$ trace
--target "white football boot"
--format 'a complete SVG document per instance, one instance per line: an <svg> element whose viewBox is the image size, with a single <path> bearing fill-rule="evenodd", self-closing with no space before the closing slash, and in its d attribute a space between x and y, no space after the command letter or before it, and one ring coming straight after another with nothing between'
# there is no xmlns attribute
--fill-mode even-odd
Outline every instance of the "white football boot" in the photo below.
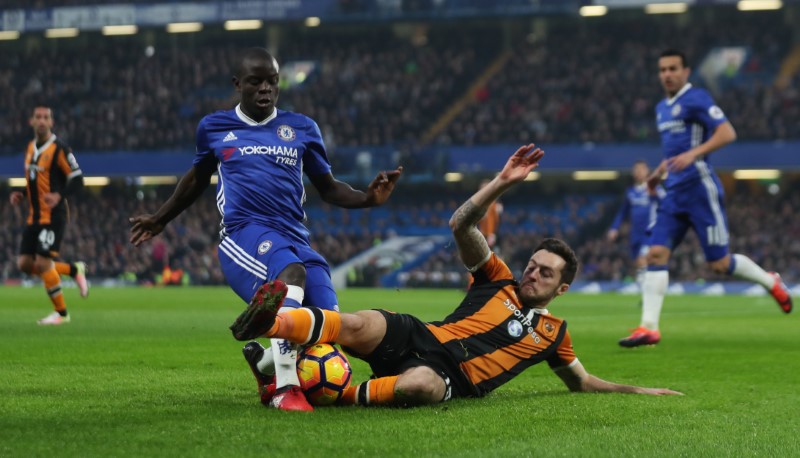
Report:
<svg viewBox="0 0 800 458"><path fill-rule="evenodd" d="M42 325L58 325L65 324L70 322L70 315L65 316L61 316L57 311L53 311L53 312L41 319L37 321L37 324Z"/></svg>

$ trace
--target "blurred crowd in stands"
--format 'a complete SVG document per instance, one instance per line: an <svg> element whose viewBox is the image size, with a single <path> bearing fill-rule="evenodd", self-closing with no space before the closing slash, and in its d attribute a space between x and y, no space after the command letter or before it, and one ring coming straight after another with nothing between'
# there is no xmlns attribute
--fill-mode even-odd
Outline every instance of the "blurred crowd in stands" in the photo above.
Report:
<svg viewBox="0 0 800 458"><path fill-rule="evenodd" d="M164 269L180 270L190 284L223 284L224 280L216 255L218 214L213 200L208 194L168 226L162 236L137 249L128 243L129 215L155 211L171 190L167 188L137 190L133 187L111 186L98 191L85 191L71 201L71 218L61 250L63 259L84 261L89 265L90 278L112 278L147 284L163 282ZM579 280L630 280L634 273L625 236L613 244L605 241L605 233L620 201L620 195L568 195L561 197L551 196L549 206L527 205L518 198L506 203L506 211L501 218L497 251L517 274L522 271L530 255L530 251L541 238L553 236L566 239L575 249L581 261ZM335 267L398 234L449 234L447 218L468 195L465 191L437 192L437 200L415 206L416 195L403 198L401 190L396 201L380 208L388 218L369 210L351 211L331 208L312 201L308 209L312 245ZM779 271L788 282L800 282L800 214L794 210L800 207L800 188L796 180L776 195L740 189L727 199L732 251L746 253L766 269ZM407 286L461 287L466 284L466 272L458 259L455 245L446 237L446 242L420 265L401 274L401 282ZM3 204L0 208L0 280L21 279L15 263L24 220L24 209ZM670 265L671 280L689 281L722 279L708 270L695 237L691 233L676 252ZM352 270L348 276L352 286L378 286L382 276L399 267L375 258Z"/></svg>
<svg viewBox="0 0 800 458"><path fill-rule="evenodd" d="M173 3L186 2L186 0L131 0L110 2L107 0L4 0L0 4L0 9L31 9L31 10L48 8L80 6L118 4L142 4L165 3Z"/></svg>
<svg viewBox="0 0 800 458"><path fill-rule="evenodd" d="M796 180L776 195L765 192L752 193L744 186L727 199L727 206L730 234L730 253L744 253L766 269L779 272L788 283L800 282L800 217L796 210L800 204L800 189ZM582 281L607 280L632 282L635 278L635 266L630 258L626 236L628 227L623 224L622 237L614 243L609 243L604 235L621 201L603 201L599 207L601 213L598 219L593 213L587 217L575 219L579 222L578 230L565 233L553 232L515 231L515 226L507 218L501 221L498 253L504 258L515 273L520 274L528 261L532 249L542 238L552 236L562 238L572 245L580 261L578 279ZM436 253L424 264L407 274L408 285L457 287L465 281L466 274L459 260L454 246L447 246ZM693 232L689 231L687 237L674 253L670 262L670 281L730 281L729 277L715 274L708 269L701 247Z"/></svg>
<svg viewBox="0 0 800 458"><path fill-rule="evenodd" d="M146 48L137 39L118 39L92 42L91 53L76 45L66 49L49 47L31 52L13 52L0 62L0 153L17 154L31 136L27 123L32 107L41 103L52 104L55 110L55 132L70 144L75 151L193 150L196 125L203 116L216 110L233 108L236 102L231 80L233 63L241 50L264 40L239 40L222 44L218 40L195 46L161 46ZM288 41L276 55L281 63L310 60L316 62L316 71L305 86L294 89L283 89L278 108L301 112L315 119L321 128L328 147L394 144L413 144L443 109L464 92L480 67L497 47L497 40L489 40L490 33L479 39L471 34L431 36L431 46L416 46L407 40L396 38L385 29L368 29L356 35L321 36Z"/></svg>
<svg viewBox="0 0 800 458"><path fill-rule="evenodd" d="M493 56L499 45L499 35L496 30L475 29L471 33L449 34L433 34L424 46L372 32L344 41L340 38L319 43L306 43L307 49L288 49L286 54L295 58L319 60L319 70L305 87L283 93L283 105L309 116L323 126L328 146L399 145L414 145L436 119L453 101L466 92L469 84Z"/></svg>
<svg viewBox="0 0 800 458"><path fill-rule="evenodd" d="M529 36L529 41L516 47L510 59L512 71L501 71L476 93L474 109L463 112L449 127L441 142L459 144L515 143L533 138L546 142L635 142L655 139L658 135L654 120L654 103L663 96L657 77L656 62L665 42L685 51L694 72L692 82L704 87L710 86L700 78L700 59L715 47L747 45L752 53L747 63L731 82L724 77L712 84L717 100L743 139L768 140L800 137L800 94L795 83L781 89L772 84L778 66L790 48L792 30L766 17L729 18L742 25L733 27L695 26L682 29L678 37L673 23L648 20L627 24L622 35L618 24L604 23L577 28L567 23L549 29L546 34Z"/></svg>
<svg viewBox="0 0 800 458"><path fill-rule="evenodd" d="M37 36L0 44L0 154L19 155L32 136L28 121L33 106L44 103L55 108L55 133L71 145L79 158L84 151L193 151L195 128L202 115L236 105L231 83L232 66L238 51L248 46L267 45L282 63L310 61L315 70L284 85L279 107L304 113L318 121L329 148L377 145L401 150L406 169L431 169L439 159L419 148L425 135L441 129L430 141L441 146L504 143L657 142L653 106L663 95L658 84L656 60L664 44L685 49L697 76L701 59L719 46L746 46L749 58L733 77L716 81L716 99L744 140L800 139L800 76L781 86L774 84L780 64L790 52L793 31L781 11L746 15L720 9L709 15L701 11L677 18L637 15L633 21L622 13L603 18L551 17L415 24L352 24L307 29L276 26L276 32L225 32L210 26L203 33L178 36L154 30L131 37L105 37L87 32L72 40L49 41ZM84 191L72 201L72 218L60 253L65 259L86 261L92 278L120 278L139 283L159 283L179 270L182 280L195 284L223 284L216 253L218 215L213 200L207 195L169 226L160 238L137 250L128 243L128 216L154 211L172 190L117 185ZM623 191L617 194L550 193L547 200L511 199L501 220L497 250L516 272L522 269L539 237L562 237L575 247L582 262L580 280L624 279L634 275L624 238L612 245L603 238ZM448 234L448 216L472 191L420 193L413 198L394 197L385 207L350 212L310 201L307 208L313 245L335 266L396 235ZM800 194L795 180L776 195L737 189L728 199L732 252L741 251L766 268L780 271L788 282L800 282ZM402 274L406 285L461 287L467 283L453 243L445 243L422 264ZM15 263L25 211L7 205L4 192L0 213L0 279L20 279ZM672 280L716 279L707 269L692 234L672 257ZM374 286L396 265L373 259L349 274L351 285ZM20 7L86 4L86 0L32 1L9 2ZM440 127L437 123L459 99L467 106ZM489 76L484 84L475 84L482 75Z"/></svg>
<svg viewBox="0 0 800 458"><path fill-rule="evenodd" d="M662 95L657 78L656 59L665 42L686 50L697 76L701 60L714 47L747 45L749 59L734 79L715 83L718 101L737 129L741 140L770 140L800 137L800 91L797 77L782 89L773 84L780 64L790 51L792 30L778 12L745 15L717 10L713 17L699 13L684 17L682 25L668 18L639 16L622 24L609 17L590 21L556 16L531 32L525 31L527 22L446 23L408 27L405 34L395 34L389 27L335 27L303 32L288 30L270 45L281 62L312 61L316 67L300 85L284 88L279 106L311 115L319 124L329 146L391 145L414 150L442 115L506 52L512 57L484 84L473 87L472 102L433 141L440 144L546 143L657 141L652 108ZM264 32L207 32L188 37L151 33L151 46L140 36L93 39L85 36L55 44L3 42L0 47L0 154L16 154L31 137L27 122L32 105L43 102L55 105L56 132L77 151L162 150L193 150L196 122L207 113L236 104L230 80L232 60L243 47L264 44Z"/></svg>

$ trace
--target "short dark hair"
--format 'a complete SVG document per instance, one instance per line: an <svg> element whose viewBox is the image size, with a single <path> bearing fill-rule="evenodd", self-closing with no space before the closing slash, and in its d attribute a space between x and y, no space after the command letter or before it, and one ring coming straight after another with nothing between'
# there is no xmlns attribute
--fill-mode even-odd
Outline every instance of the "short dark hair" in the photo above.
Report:
<svg viewBox="0 0 800 458"><path fill-rule="evenodd" d="M50 110L50 111L52 115L53 110L51 106L49 104L45 103L35 103L32 108L31 111L31 115L33 115L37 109L43 108L46 109Z"/></svg>
<svg viewBox="0 0 800 458"><path fill-rule="evenodd" d="M260 47L251 47L245 49L238 54L238 58L234 64L234 74L238 79L244 74L245 68L245 62L251 60L260 60L271 61L275 59L266 48Z"/></svg>
<svg viewBox="0 0 800 458"><path fill-rule="evenodd" d="M540 250L545 250L555 254L561 257L565 260L565 265L561 271L561 282L571 285L576 275L578 266L578 260L576 255L567 243L562 240L554 238L546 238L535 248L534 253L538 252Z"/></svg>
<svg viewBox="0 0 800 458"><path fill-rule="evenodd" d="M660 58L667 57L678 57L681 59L681 63L683 67L687 68L689 67L687 59L685 53L680 50L671 48L661 51Z"/></svg>

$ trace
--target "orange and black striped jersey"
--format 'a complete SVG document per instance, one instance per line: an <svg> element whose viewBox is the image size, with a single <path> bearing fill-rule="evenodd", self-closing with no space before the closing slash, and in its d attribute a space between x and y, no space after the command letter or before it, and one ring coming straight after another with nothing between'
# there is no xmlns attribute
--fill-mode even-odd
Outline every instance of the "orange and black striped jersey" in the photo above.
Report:
<svg viewBox="0 0 800 458"><path fill-rule="evenodd" d="M63 195L69 180L80 175L81 171L69 147L53 134L43 145L37 145L35 139L29 143L25 156L25 174L27 185L27 194L29 202L29 212L27 220L28 225L40 224L42 225L58 223L66 220L68 213L68 206L66 199L62 198L58 205L51 209L44 202L44 195L51 192L59 192Z"/></svg>
<svg viewBox="0 0 800 458"><path fill-rule="evenodd" d="M443 321L427 323L427 328L458 362L461 369L482 395L507 382L527 368L542 361L547 361L553 369L571 364L576 358L565 321L551 316L547 311L537 310L521 305L516 295L517 283L507 265L492 252L488 261L475 272L475 282L458 308Z"/></svg>

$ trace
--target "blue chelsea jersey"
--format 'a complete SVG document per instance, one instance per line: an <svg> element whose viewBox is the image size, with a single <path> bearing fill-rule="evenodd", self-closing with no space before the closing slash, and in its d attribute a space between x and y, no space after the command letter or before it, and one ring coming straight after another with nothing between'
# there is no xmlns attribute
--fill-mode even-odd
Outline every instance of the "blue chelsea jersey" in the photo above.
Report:
<svg viewBox="0 0 800 458"><path fill-rule="evenodd" d="M660 101L656 108L657 127L660 134L665 158L671 158L687 151L707 141L719 125L727 121L725 114L715 103L709 93L703 89L693 87L687 83L674 97ZM672 189L691 182L713 173L705 156L680 172L670 172L665 184L667 189Z"/></svg>
<svg viewBox="0 0 800 458"><path fill-rule="evenodd" d="M650 195L646 184L634 185L626 189L625 199L612 224L610 229L618 229L626 218L630 217L630 236L631 240L640 240L645 238L646 232L655 216L655 212L659 203L665 195L664 189L660 186L656 187L656 195Z"/></svg>
<svg viewBox="0 0 800 458"><path fill-rule="evenodd" d="M305 115L275 109L272 115L260 122L253 121L238 106L232 110L218 111L203 118L197 127L195 166L216 168L219 176L216 196L218 209L222 217L222 234L249 223L259 224L306 239L309 233L303 224L305 215L302 207L305 197L302 173L312 176L324 175L332 171L318 125Z"/></svg>

